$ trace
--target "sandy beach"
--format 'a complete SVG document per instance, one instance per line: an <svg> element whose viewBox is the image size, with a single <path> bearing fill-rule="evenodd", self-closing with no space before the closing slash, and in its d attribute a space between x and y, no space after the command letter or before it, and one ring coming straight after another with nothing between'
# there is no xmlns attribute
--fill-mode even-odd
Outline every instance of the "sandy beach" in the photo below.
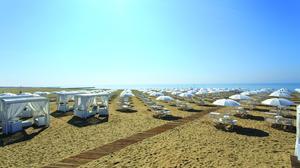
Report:
<svg viewBox="0 0 300 168"><path fill-rule="evenodd" d="M216 129L208 115L191 122L162 133L127 147L116 152L85 164L81 167L252 167L256 166L263 167L290 167L290 163L289 156L294 152L295 133L286 132L272 128L269 123L260 119L269 115L259 111L251 111L252 119L243 119L237 118L239 127L241 127L238 132L226 132ZM92 125L83 127L76 125L72 113L62 116L55 113L56 107L55 102L51 102L51 108L52 114L50 127L42 131L28 140L1 147L0 152L1 157L0 162L1 167L41 167L81 153L89 150L150 129L173 121L169 121L153 118L152 113L145 104L136 97L131 98L137 112L131 113L123 113L116 110L119 97L116 97L111 103L109 108L110 114L109 122ZM191 104L196 112L191 112L181 111L167 103L158 102L171 111L172 116L183 117L191 116L196 113L200 113L212 107ZM222 113L232 110L229 108L220 108L216 111ZM25 131L31 134L34 129L30 128ZM262 106L256 109L266 109L267 107Z"/></svg>

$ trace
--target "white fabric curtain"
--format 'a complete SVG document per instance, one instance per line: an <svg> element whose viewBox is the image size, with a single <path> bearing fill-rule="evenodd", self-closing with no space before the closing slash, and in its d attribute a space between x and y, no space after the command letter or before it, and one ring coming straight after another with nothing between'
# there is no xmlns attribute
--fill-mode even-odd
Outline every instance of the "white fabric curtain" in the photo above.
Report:
<svg viewBox="0 0 300 168"><path fill-rule="evenodd" d="M21 114L28 103L17 103L13 104L8 104L5 109L6 111L6 113L3 113L3 122L6 122L15 118L20 114Z"/></svg>

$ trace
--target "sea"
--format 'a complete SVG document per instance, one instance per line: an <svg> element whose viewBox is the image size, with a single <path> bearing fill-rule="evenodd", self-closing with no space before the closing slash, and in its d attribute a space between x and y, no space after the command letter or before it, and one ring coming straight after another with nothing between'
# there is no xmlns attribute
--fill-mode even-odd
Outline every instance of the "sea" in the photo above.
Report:
<svg viewBox="0 0 300 168"><path fill-rule="evenodd" d="M118 89L164 89L169 88L167 89L176 88L180 89L189 88L227 88L231 89L232 88L234 89L239 88L245 90L255 90L265 88L277 89L284 88L291 90L293 90L297 88L300 88L300 83L267 83L255 84L251 83L253 84L158 84L144 85L146 84L138 85L98 85L95 87L99 88Z"/></svg>

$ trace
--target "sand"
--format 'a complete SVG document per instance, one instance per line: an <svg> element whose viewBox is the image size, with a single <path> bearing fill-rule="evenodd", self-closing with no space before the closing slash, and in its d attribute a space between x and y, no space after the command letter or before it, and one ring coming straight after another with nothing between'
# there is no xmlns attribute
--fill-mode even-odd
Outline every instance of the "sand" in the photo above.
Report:
<svg viewBox="0 0 300 168"><path fill-rule="evenodd" d="M216 129L208 116L204 117L140 142L127 147L119 151L84 165L81 167L252 167L256 166L261 167L290 167L289 155L293 153L295 140L295 134L274 129L265 121L245 119L238 119L238 125L244 127L244 131L231 133L222 131ZM152 118L152 112L148 111L146 106L136 98L133 98L134 107L139 111L135 113L124 113L116 111L117 105L117 98L112 101L110 108L110 117L109 122L85 127L78 127L68 123L72 119L72 115L61 117L51 117L51 126L34 137L29 140L2 147L0 147L0 167L39 167L54 163L63 159L117 140L155 127L172 121L168 121ZM180 111L166 103L161 103L172 111L172 115L180 117L185 117L193 114L193 112L188 112ZM256 116L268 116L263 113L258 111L250 113ZM200 112L208 107L193 106ZM51 103L51 110L55 111L55 104ZM255 133L249 135L245 132L250 130ZM220 113L229 109L221 108Z"/></svg>
<svg viewBox="0 0 300 168"><path fill-rule="evenodd" d="M272 129L266 121L260 121L245 119L238 119L238 125L244 127L243 131L238 133L234 132L233 133L221 131L216 129L208 116L190 123L145 140L142 142L125 148L120 151L87 164L81 167L256 167L290 167L290 160L289 156L294 152L295 134ZM259 111L250 113L255 116L267 116ZM228 110L224 108L218 111L222 112ZM253 132L248 135L247 131Z"/></svg>

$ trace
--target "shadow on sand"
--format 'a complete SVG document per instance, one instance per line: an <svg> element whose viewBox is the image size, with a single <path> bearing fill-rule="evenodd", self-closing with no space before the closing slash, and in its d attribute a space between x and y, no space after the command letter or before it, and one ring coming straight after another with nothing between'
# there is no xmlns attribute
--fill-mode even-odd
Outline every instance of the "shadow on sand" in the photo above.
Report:
<svg viewBox="0 0 300 168"><path fill-rule="evenodd" d="M73 116L67 123L77 127L84 127L92 125L94 125L102 123L108 122L108 117L95 117L95 116L85 119L79 118L81 117Z"/></svg>
<svg viewBox="0 0 300 168"><path fill-rule="evenodd" d="M234 131L236 133L242 135L250 136L259 137L265 137L269 136L269 133L266 132L258 129L251 128L247 128L239 126L235 126Z"/></svg>
<svg viewBox="0 0 300 168"><path fill-rule="evenodd" d="M187 110L183 110L181 111L194 112L202 112L204 110L191 109Z"/></svg>
<svg viewBox="0 0 300 168"><path fill-rule="evenodd" d="M254 109L247 108L243 108L246 110L253 111L266 112L271 112L269 111L271 110L267 109L253 108Z"/></svg>
<svg viewBox="0 0 300 168"><path fill-rule="evenodd" d="M37 128L31 133L27 133L26 130L23 130L19 132L15 133L11 135L0 135L0 146L2 147L7 145L11 145L12 144L29 140L33 139L36 136L45 130L47 128L43 127L45 128Z"/></svg>
<svg viewBox="0 0 300 168"><path fill-rule="evenodd" d="M115 111L118 111L124 113L134 113L138 111L134 109L118 109Z"/></svg>
<svg viewBox="0 0 300 168"><path fill-rule="evenodd" d="M154 116L154 118L155 118L168 121L175 121L183 118L181 117L170 115L165 115L167 116L159 117Z"/></svg>
<svg viewBox="0 0 300 168"><path fill-rule="evenodd" d="M289 127L280 125L272 124L271 127L278 130L291 133L296 133L296 127L294 126L287 126Z"/></svg>
<svg viewBox="0 0 300 168"><path fill-rule="evenodd" d="M234 114L234 116L239 118L252 120L259 121L263 121L266 119L264 117L260 116L251 115L249 114L244 117L240 117L242 116L236 114L235 116Z"/></svg>
<svg viewBox="0 0 300 168"><path fill-rule="evenodd" d="M56 118L61 118L67 116L69 116L73 115L73 111L64 112L56 111L54 113L53 111L50 115Z"/></svg>

